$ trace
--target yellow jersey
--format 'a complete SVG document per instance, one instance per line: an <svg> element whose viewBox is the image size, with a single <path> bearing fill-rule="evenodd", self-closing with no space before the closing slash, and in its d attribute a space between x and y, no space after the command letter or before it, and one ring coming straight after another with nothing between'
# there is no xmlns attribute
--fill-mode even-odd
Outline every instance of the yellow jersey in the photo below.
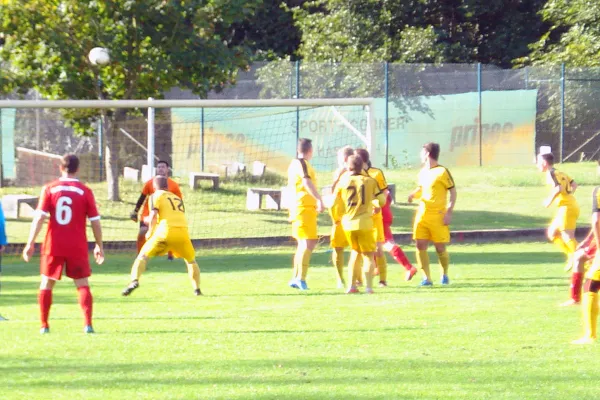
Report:
<svg viewBox="0 0 600 400"><path fill-rule="evenodd" d="M436 213L447 209L447 191L455 187L454 181L449 171L440 165L430 168L424 168L419 172L418 179L418 191L414 198L420 198L419 211L420 213L432 212Z"/></svg>
<svg viewBox="0 0 600 400"><path fill-rule="evenodd" d="M330 215L334 223L340 222L343 215L345 211L345 205L341 197L337 196L333 198L333 202L329 210ZM334 172L333 178L332 191L332 196L335 191L338 184L344 175L348 173L348 170L345 168L340 168Z"/></svg>
<svg viewBox="0 0 600 400"><path fill-rule="evenodd" d="M343 202L345 211L341 221L345 231L370 230L373 228L373 222L372 213L374 200L378 201L379 207L383 206L386 202L386 198L382 191L379 190L377 182L373 178L360 174L344 174L335 189L334 196L340 198Z"/></svg>
<svg viewBox="0 0 600 400"><path fill-rule="evenodd" d="M548 184L554 188L558 186L561 188L558 194L554 199L552 204L560 207L563 206L567 206L576 205L577 203L576 199L572 193L573 191L572 185L575 181L568 176L568 175L553 168L548 173Z"/></svg>
<svg viewBox="0 0 600 400"><path fill-rule="evenodd" d="M292 161L288 169L288 186L296 191L295 192L296 208L313 207L317 207L317 201L307 190L304 186L303 181L304 178L311 179L316 189L317 185L315 171L306 159L298 158Z"/></svg>
<svg viewBox="0 0 600 400"><path fill-rule="evenodd" d="M388 188L387 182L384 175L382 170L372 167L370 167L364 171L371 177L376 181L378 185L379 191L383 191L382 192ZM375 220L382 219L382 213L380 209L373 217Z"/></svg>
<svg viewBox="0 0 600 400"><path fill-rule="evenodd" d="M592 214L598 212L600 212L600 185L599 187L595 187L593 192L592 199Z"/></svg>
<svg viewBox="0 0 600 400"><path fill-rule="evenodd" d="M157 210L158 213L156 229L166 230L170 228L179 228L183 227L187 228L187 221L185 215L185 207L182 199L178 196L170 192L162 190L157 190L150 198L149 210Z"/></svg>

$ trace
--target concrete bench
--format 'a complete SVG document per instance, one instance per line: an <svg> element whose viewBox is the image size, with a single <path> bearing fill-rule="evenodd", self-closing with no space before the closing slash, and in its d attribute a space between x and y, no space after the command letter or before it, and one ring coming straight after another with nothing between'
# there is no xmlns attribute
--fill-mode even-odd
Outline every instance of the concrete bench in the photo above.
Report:
<svg viewBox="0 0 600 400"><path fill-rule="evenodd" d="M258 188L247 188L247 199L246 206L247 210L258 210L262 208L262 199L265 198L265 209L281 210L282 189Z"/></svg>
<svg viewBox="0 0 600 400"><path fill-rule="evenodd" d="M35 210L39 201L39 197L30 195L6 195L2 197L2 205L5 216L12 219L23 218L33 218Z"/></svg>
<svg viewBox="0 0 600 400"><path fill-rule="evenodd" d="M219 179L220 179L218 174L210 173L205 173L189 172L189 184L191 188L195 190L199 187L199 181L204 180L208 180L212 181L214 189L218 189L220 184Z"/></svg>
<svg viewBox="0 0 600 400"><path fill-rule="evenodd" d="M139 181L140 171L136 169L129 167L124 167L123 175L125 181L130 181L137 182Z"/></svg>

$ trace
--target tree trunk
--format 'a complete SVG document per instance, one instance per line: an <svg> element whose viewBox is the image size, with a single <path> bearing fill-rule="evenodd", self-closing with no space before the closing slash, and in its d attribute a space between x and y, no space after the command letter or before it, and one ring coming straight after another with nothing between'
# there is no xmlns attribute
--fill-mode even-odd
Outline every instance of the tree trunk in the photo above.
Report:
<svg viewBox="0 0 600 400"><path fill-rule="evenodd" d="M106 133L105 138L105 169L106 171L108 200L113 201L120 201L119 188L119 167L118 163L119 147L118 135L117 131L118 127L118 119L120 115L119 110L112 116L103 116L104 120L104 127Z"/></svg>

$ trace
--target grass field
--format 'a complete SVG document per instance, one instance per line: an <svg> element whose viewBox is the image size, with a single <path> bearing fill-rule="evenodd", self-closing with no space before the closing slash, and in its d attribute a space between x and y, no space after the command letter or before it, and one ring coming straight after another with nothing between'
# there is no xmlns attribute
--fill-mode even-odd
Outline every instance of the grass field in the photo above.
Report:
<svg viewBox="0 0 600 400"><path fill-rule="evenodd" d="M458 200L452 226L453 230L473 230L507 228L534 228L546 226L554 210L542 208L542 204L549 191L544 185L544 177L533 165L521 167L463 167L451 168L458 188ZM265 211L255 212L246 210L246 191L248 187L280 187L283 181L271 180L267 182L256 182L232 181L223 183L220 190L214 191L206 187L193 193L186 185L182 185L192 238L213 238L287 236L290 232L286 211ZM121 187L123 201L116 203L106 201L106 184L93 184L103 219L106 240L134 240L137 233L137 225L127 219L139 195L142 186L122 182ZM410 231L415 207L404 203L407 195L415 186L417 170L393 170L385 172L388 182L396 184L398 204L392 206L395 217L393 230L397 233ZM559 169L566 171L581 185L576 194L582 210L579 223L588 224L592 190L600 181L596 173L596 163L562 164ZM11 243L22 243L26 241L30 220L8 220L8 230ZM2 188L0 193L18 193L39 194L40 188ZM330 218L324 212L319 218L320 234L328 234L330 230ZM320 174L319 185L330 184L330 174Z"/></svg>
<svg viewBox="0 0 600 400"><path fill-rule="evenodd" d="M551 245L534 243L506 244L452 246L451 286L421 289L401 281L400 267L393 265L389 280L392 286L373 295L345 295L336 288L328 253L316 253L308 281L311 290L305 294L286 287L291 257L289 248L250 250L248 249L200 251L204 297L194 298L181 262L153 261L138 290L129 298L121 298L120 291L127 283L131 256L110 256L104 266L95 268L92 288L95 298L95 336L83 335L81 315L71 282L63 282L55 289L55 304L51 312L51 335L40 336L36 299L38 266L12 258L4 259L0 313L10 321L1 322L0 382L2 399L125 399L226 399L269 398L320 399L328 398L479 399L549 399L594 398L597 394L595 381L600 362L595 347L579 348L568 343L580 334L578 308L557 308L567 297L568 279L562 270L563 256L555 252Z"/></svg>

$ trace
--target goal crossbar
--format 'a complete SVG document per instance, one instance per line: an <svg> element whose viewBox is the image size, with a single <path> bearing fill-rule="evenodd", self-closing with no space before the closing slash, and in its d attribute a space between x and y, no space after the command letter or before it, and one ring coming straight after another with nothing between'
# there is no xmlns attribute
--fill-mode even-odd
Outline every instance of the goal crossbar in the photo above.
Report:
<svg viewBox="0 0 600 400"><path fill-rule="evenodd" d="M10 108L14 109L29 108L55 109L62 108L110 109L123 108L223 108L246 107L308 107L313 106L317 107L326 106L372 106L374 98L345 98L343 99L281 99L241 100L0 100L0 108Z"/></svg>

